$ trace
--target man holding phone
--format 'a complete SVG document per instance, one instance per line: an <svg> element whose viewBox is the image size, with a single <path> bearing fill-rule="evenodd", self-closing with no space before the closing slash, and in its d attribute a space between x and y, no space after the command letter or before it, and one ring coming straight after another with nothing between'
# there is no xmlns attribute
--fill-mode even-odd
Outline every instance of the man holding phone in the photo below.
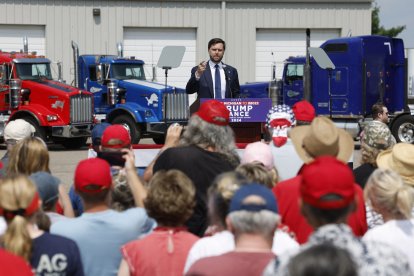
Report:
<svg viewBox="0 0 414 276"><path fill-rule="evenodd" d="M130 135L127 129L121 125L112 125L107 127L104 131L102 135L100 149L98 153L98 157L107 161L111 166L115 166L121 168L125 166L125 160L122 156L127 153L121 149L131 149L131 140Z"/></svg>
<svg viewBox="0 0 414 276"><path fill-rule="evenodd" d="M198 99L203 98L212 98L216 99L231 98L238 98L240 93L240 88L237 70L233 67L222 62L225 50L225 41L219 38L213 38L208 42L209 61L202 61L199 65L192 68L191 73L191 77L186 86L186 93L189 94L198 93Z"/></svg>
<svg viewBox="0 0 414 276"><path fill-rule="evenodd" d="M127 183L137 183L137 185L128 185L133 189L138 189L132 192L135 201L139 207L143 207L143 201L147 194L146 190L142 184L135 170L135 156L131 146L131 138L129 132L123 125L115 124L107 127L102 134L100 150L97 157L106 160L111 166L112 175L124 175Z"/></svg>

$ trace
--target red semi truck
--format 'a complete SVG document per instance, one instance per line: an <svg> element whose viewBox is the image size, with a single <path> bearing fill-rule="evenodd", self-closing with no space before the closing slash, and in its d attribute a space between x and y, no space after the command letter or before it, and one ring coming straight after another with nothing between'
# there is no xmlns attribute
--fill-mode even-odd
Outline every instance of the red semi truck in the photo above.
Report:
<svg viewBox="0 0 414 276"><path fill-rule="evenodd" d="M93 115L93 98L91 93L66 84L59 81L53 80L51 70L51 61L43 56L39 56L34 53L22 52L0 52L0 138L4 137L4 128L8 121L20 118L25 120L34 126L36 130L35 135L45 140L61 144L67 148L78 148L85 145L86 139L90 136L94 118Z"/></svg>

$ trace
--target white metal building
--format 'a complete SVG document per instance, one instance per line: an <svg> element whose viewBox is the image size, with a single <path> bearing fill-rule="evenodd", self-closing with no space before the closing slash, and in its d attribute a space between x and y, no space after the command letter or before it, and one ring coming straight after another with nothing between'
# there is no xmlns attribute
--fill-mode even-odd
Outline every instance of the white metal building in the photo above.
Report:
<svg viewBox="0 0 414 276"><path fill-rule="evenodd" d="M207 43L212 37L221 37L226 41L227 45L224 61L238 68L241 83L255 81L271 80L271 62L276 62L279 73L285 58L291 55L305 54L305 28L311 28L311 46L317 46L326 39L341 36L371 34L371 0L252 0L204 1L198 0L186 1L130 1L60 0L32 0L6 1L0 0L0 49L18 51L23 48L23 37L28 36L29 50L44 54L53 61L62 61L64 78L68 83L73 81L73 63L71 41L75 41L79 46L81 54L117 54L116 44L121 41L124 45L124 55L143 59L148 64L147 73L151 79L152 71L150 65L157 64L162 48L167 45L182 45L187 48L180 67L169 71L168 80L170 84L184 87L189 77L191 67L197 63L208 58ZM164 71L158 68L157 77L158 82L164 82Z"/></svg>

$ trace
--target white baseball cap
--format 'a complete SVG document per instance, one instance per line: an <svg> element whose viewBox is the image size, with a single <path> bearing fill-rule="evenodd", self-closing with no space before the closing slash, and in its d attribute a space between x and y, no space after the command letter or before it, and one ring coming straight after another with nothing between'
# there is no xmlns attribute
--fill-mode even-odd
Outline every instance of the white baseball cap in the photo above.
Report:
<svg viewBox="0 0 414 276"><path fill-rule="evenodd" d="M6 143L8 139L9 140L12 140L19 141L27 137L30 137L35 133L35 129L31 124L26 121L22 119L15 119L17 120L9 121L7 124L4 131L4 136Z"/></svg>

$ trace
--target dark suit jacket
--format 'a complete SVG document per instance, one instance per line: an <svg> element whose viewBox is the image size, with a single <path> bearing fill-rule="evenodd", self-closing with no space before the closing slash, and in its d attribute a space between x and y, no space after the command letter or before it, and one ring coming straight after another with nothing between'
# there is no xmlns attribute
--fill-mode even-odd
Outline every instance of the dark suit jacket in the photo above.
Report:
<svg viewBox="0 0 414 276"><path fill-rule="evenodd" d="M206 69L200 77L198 81L196 80L195 73L197 70L197 66L193 67L191 71L191 77L186 86L186 93L189 94L198 93L198 98L214 98L214 90L212 77L210 67L207 63ZM239 83L237 70L233 67L226 64L223 64L224 71L226 80L226 87L225 98L238 98L240 93L240 87Z"/></svg>

